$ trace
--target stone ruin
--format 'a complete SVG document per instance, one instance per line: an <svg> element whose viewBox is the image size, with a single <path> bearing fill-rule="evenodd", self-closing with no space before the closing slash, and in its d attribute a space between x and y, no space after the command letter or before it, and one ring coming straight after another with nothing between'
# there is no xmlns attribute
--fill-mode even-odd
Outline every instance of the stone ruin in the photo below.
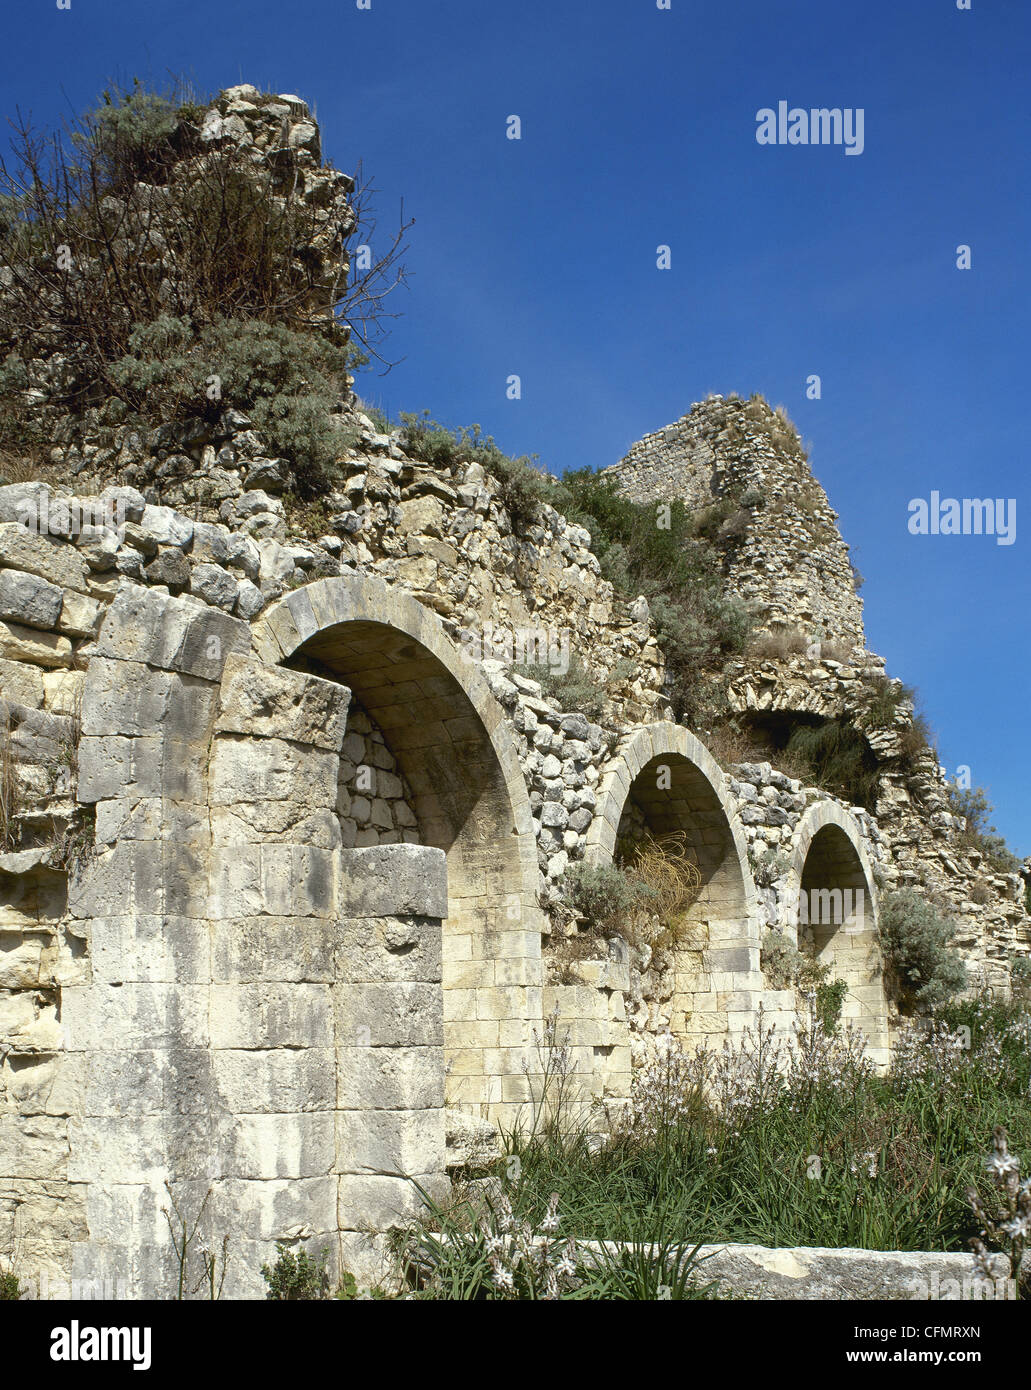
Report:
<svg viewBox="0 0 1031 1390"><path fill-rule="evenodd" d="M699 735L673 720L663 690L663 658L645 602L626 605L603 578L588 533L545 504L532 525L514 525L495 480L477 463L431 468L349 404L358 431L321 536L290 521L285 462L267 457L248 420L229 410L210 430L137 432L90 417L55 447L54 461L95 489L31 482L0 487L0 653L5 851L0 855L0 1244L40 1292L166 1297L175 1277L166 1209L200 1216L212 1243L232 1237L226 1294L261 1296L260 1268L279 1242L329 1249L335 1263L371 1278L383 1257L385 1233L491 1147L493 1128L525 1117L539 1079L549 1019L557 1016L579 1097L616 1111L651 1040L668 1032L689 1047L742 1035L760 1013L788 1030L806 1003L763 977L759 944L772 925L848 982L845 1012L884 1062L895 1022L884 988L876 925L882 886L917 883L949 895L975 983L1007 988L1009 959L1030 945L1020 877L991 872L948 811L942 772L932 761L915 777L896 768L893 730L875 739L884 790L874 815L759 762L721 766ZM728 673L731 708L755 718L853 713L863 674L884 667L867 649L847 552L824 494L766 405L715 397L634 448L611 473L634 500L684 498L691 507L759 485L768 499L728 552L727 581L772 629L795 622L836 651L737 660ZM640 829L681 834L701 877L688 943L657 955L615 936L560 970L562 876L577 862L609 864ZM609 695L600 720L560 706L525 672L468 640L485 632L568 637ZM207 123L215 138L255 135L247 89L236 89ZM304 103L282 99L286 144L318 149ZM798 901L803 895L837 894L844 910L799 932Z"/></svg>

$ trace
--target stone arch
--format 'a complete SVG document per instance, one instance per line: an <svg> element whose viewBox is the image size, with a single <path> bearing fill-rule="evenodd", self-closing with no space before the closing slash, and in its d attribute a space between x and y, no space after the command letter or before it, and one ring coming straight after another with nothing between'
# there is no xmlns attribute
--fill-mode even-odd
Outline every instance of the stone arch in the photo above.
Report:
<svg viewBox="0 0 1031 1390"><path fill-rule="evenodd" d="M793 838L786 887L782 902L781 926L788 936L831 969L831 978L844 980L848 988L841 1016L865 1034L875 1061L886 1062L889 1043L887 1007L877 929L877 896L873 870L858 821L847 809L828 799L811 804L800 821Z"/></svg>
<svg viewBox="0 0 1031 1390"><path fill-rule="evenodd" d="M671 1029L683 1039L696 1044L716 1036L738 1034L751 1024L761 988L757 896L748 864L746 843L734 805L726 790L722 771L704 745L683 726L664 720L640 728L621 745L600 779L597 812L587 835L586 858L593 863L615 862L632 817L655 835L681 831L702 875L702 889L688 916L694 937L674 953L674 991L671 1003Z"/></svg>
<svg viewBox="0 0 1031 1390"><path fill-rule="evenodd" d="M378 728L410 787L420 842L445 850L448 874L448 916L444 925L444 1039L449 1068L448 1102L477 1112L486 1104L496 1116L512 1111L529 1098L525 1068L534 1026L540 1024L542 976L536 851L531 808L517 753L503 713L475 665L465 660L437 617L405 591L374 578L354 576L316 580L272 605L253 627L254 646L265 660L285 664L315 660L321 672L347 685Z"/></svg>

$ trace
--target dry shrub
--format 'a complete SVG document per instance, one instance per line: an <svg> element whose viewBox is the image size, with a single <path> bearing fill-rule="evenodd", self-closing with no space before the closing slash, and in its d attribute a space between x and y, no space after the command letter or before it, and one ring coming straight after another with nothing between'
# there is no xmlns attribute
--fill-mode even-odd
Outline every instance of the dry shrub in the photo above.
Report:
<svg viewBox="0 0 1031 1390"><path fill-rule="evenodd" d="M11 750L10 731L8 719L5 707L0 724L0 848L7 850L13 846L15 837L14 823L17 812L18 787Z"/></svg>
<svg viewBox="0 0 1031 1390"><path fill-rule="evenodd" d="M778 628L773 631L759 634L751 644L748 650L749 655L761 660L765 659L782 660L791 656L805 653L811 643L803 631L796 626Z"/></svg>
<svg viewBox="0 0 1031 1390"><path fill-rule="evenodd" d="M686 841L686 832L678 831L656 837L649 835L635 846L625 871L628 877L648 890L648 897L629 925L634 935L628 938L635 945L649 944L655 950L665 950L688 944L691 933L687 915L698 897L701 887L701 875Z"/></svg>

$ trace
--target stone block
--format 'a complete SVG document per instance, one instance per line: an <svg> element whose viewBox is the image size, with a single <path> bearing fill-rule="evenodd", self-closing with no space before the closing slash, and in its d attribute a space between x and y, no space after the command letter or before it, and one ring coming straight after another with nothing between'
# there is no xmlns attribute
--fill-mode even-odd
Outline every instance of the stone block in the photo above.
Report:
<svg viewBox="0 0 1031 1390"><path fill-rule="evenodd" d="M339 901L342 915L353 917L420 916L443 918L447 916L447 871L445 855L441 849L405 844L397 844L341 851Z"/></svg>
<svg viewBox="0 0 1031 1390"><path fill-rule="evenodd" d="M440 986L417 983L385 984L366 983L362 984L338 984L332 987L337 1037L340 1043L374 1047L433 1046L443 1043L443 1006Z"/></svg>
<svg viewBox="0 0 1031 1390"><path fill-rule="evenodd" d="M261 916L217 921L210 926L213 979L219 981L245 983L275 982L280 983L333 983L338 977L334 953L338 929L334 922L325 918Z"/></svg>
<svg viewBox="0 0 1031 1390"><path fill-rule="evenodd" d="M375 919L342 919L336 923L336 938L332 961L336 979L352 983L370 983L398 981L435 983L441 980L441 930L437 918L406 917Z"/></svg>
<svg viewBox="0 0 1031 1390"><path fill-rule="evenodd" d="M334 1119L332 1113L310 1113L237 1116L233 1125L228 1146L228 1175L240 1178L283 1179L315 1178L327 1175L333 1167L336 1149Z"/></svg>
<svg viewBox="0 0 1031 1390"><path fill-rule="evenodd" d="M210 856L211 891L206 915L215 920L253 915L329 917L335 913L334 890L339 852L292 844L264 843L212 848Z"/></svg>
<svg viewBox="0 0 1031 1390"><path fill-rule="evenodd" d="M49 629L55 626L60 615L64 598L64 591L59 587L35 575L12 570L0 570L0 618L40 629Z"/></svg>
<svg viewBox="0 0 1031 1390"><path fill-rule="evenodd" d="M445 1066L442 1048L426 1046L406 1047L380 1047L371 1045L339 1047L336 1056L337 1109L360 1109L417 1110L438 1108L444 1104Z"/></svg>
<svg viewBox="0 0 1031 1390"><path fill-rule="evenodd" d="M334 1110L337 1106L337 1073L336 1054L332 1048L317 1046L313 1042L310 1046L262 1050L217 1048L211 1055L213 1088L223 1106L232 1114L255 1113L298 1113Z"/></svg>
<svg viewBox="0 0 1031 1390"><path fill-rule="evenodd" d="M333 753L276 738L254 738L225 735L215 740L211 763L211 789L213 802L224 806L250 802L291 801L310 808L329 808L335 804L337 781L337 758Z"/></svg>
<svg viewBox="0 0 1031 1390"><path fill-rule="evenodd" d="M337 1111L336 1120L336 1168L339 1173L406 1176L443 1170L445 1155L445 1137L443 1112L435 1110L416 1111Z"/></svg>
<svg viewBox="0 0 1031 1390"><path fill-rule="evenodd" d="M0 522L0 566L36 575L54 585L84 593L89 593L89 571L85 562L73 546L64 541L33 532L18 523Z"/></svg>
<svg viewBox="0 0 1031 1390"><path fill-rule="evenodd" d="M213 1047L222 1049L331 1048L336 1042L330 986L317 983L283 984L264 983L260 984L214 984L211 988L211 1041Z"/></svg>
<svg viewBox="0 0 1031 1390"><path fill-rule="evenodd" d="M161 670L153 670L142 663L94 656L90 660L83 687L81 709L83 733L87 735L155 736L205 740L215 696L213 686L206 681Z"/></svg>
<svg viewBox="0 0 1031 1390"><path fill-rule="evenodd" d="M0 621L0 657L6 662L23 662L50 669L70 667L73 648L68 638L18 624Z"/></svg>
<svg viewBox="0 0 1031 1390"><path fill-rule="evenodd" d="M129 581L123 581L105 616L97 642L97 655L137 662L210 680L219 680L229 654L249 652L250 632L247 624L216 609L191 596L173 598L157 589L146 589Z"/></svg>
<svg viewBox="0 0 1031 1390"><path fill-rule="evenodd" d="M339 753L345 734L350 692L345 686L304 673L265 664L254 658L234 654L227 659L220 692L216 731L243 734L253 737L286 739Z"/></svg>

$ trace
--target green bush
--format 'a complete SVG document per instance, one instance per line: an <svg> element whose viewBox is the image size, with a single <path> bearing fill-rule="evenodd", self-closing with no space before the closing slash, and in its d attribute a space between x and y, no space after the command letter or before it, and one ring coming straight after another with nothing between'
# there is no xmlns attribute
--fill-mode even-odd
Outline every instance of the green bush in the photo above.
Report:
<svg viewBox="0 0 1031 1390"><path fill-rule="evenodd" d="M888 980L899 1003L904 1009L925 1012L947 1002L967 986L966 967L953 944L954 928L934 906L913 889L905 888L884 894L881 899L879 914L879 933Z"/></svg>
<svg viewBox="0 0 1031 1390"><path fill-rule="evenodd" d="M584 919L586 930L602 934L619 932L626 921L643 907L655 896L654 892L615 865L593 865L579 861L568 868L562 881L568 902Z"/></svg>
<svg viewBox="0 0 1031 1390"><path fill-rule="evenodd" d="M185 153L188 146L200 147L196 132L187 133L183 115L199 113L199 108L175 96L144 89L137 78L132 91L110 90L103 92L101 103L84 117L85 130L79 132L75 143L81 146L92 136L98 155L98 173L105 191L123 192L138 181L163 182L171 164Z"/></svg>
<svg viewBox="0 0 1031 1390"><path fill-rule="evenodd" d="M261 1272L267 1287L267 1299L280 1301L321 1300L328 1297L329 1283L327 1269L328 1250L323 1249L316 1260L302 1249L296 1255L283 1244L277 1243L277 1260L273 1266L262 1265Z"/></svg>
<svg viewBox="0 0 1031 1390"><path fill-rule="evenodd" d="M136 409L155 411L168 420L206 414L214 418L229 404L247 413L269 449L291 461L301 496L314 496L329 486L337 459L353 441L334 426L329 416L340 408L345 376L353 361L353 350L314 335L255 320L220 319L198 330L185 320L164 314L151 323L136 325L129 339L129 353L111 366L112 381Z"/></svg>
<svg viewBox="0 0 1031 1390"><path fill-rule="evenodd" d="M13 1271L0 1269L0 1301L15 1301L21 1299L22 1293L18 1277Z"/></svg>
<svg viewBox="0 0 1031 1390"><path fill-rule="evenodd" d="M509 513L514 527L522 530L536 520L542 502L550 500L547 480L528 458L511 458L498 448L492 436L483 436L479 424L453 429L431 420L429 410L420 414L401 412L402 444L407 452L444 472L459 462L477 462L497 480L499 500Z"/></svg>
<svg viewBox="0 0 1031 1390"><path fill-rule="evenodd" d="M978 787L963 789L949 783L947 793L952 813L967 822L962 835L966 843L982 853L996 872L1005 873L1016 873L1020 867L1020 861L989 819L994 809L983 788Z"/></svg>
<svg viewBox="0 0 1031 1390"><path fill-rule="evenodd" d="M879 784L876 761L866 741L854 726L845 720L829 719L818 725L800 724L792 732L785 747L789 757L808 770L808 774L814 784L842 796L853 804L875 810Z"/></svg>
<svg viewBox="0 0 1031 1390"><path fill-rule="evenodd" d="M655 632L667 663L667 684L676 716L694 714L703 684L700 677L728 654L743 650L752 622L744 604L724 592L721 554L710 537L738 509L736 499L729 499L727 512L693 517L679 498L669 505L668 514L659 512L655 504L632 502L618 492L614 482L586 469L567 473L548 498L572 522L588 529L604 575L625 600L642 594L648 599Z"/></svg>
<svg viewBox="0 0 1031 1390"><path fill-rule="evenodd" d="M574 653L565 672L546 664L533 664L526 667L523 673L526 677L539 683L545 695L556 703L563 711L581 713L593 722L599 720L603 715L607 700L607 691L591 675L578 656Z"/></svg>
<svg viewBox="0 0 1031 1390"><path fill-rule="evenodd" d="M840 980L825 980L816 985L815 1011L816 1016L827 1035L832 1036L837 1033L845 999L848 993L847 982Z"/></svg>

